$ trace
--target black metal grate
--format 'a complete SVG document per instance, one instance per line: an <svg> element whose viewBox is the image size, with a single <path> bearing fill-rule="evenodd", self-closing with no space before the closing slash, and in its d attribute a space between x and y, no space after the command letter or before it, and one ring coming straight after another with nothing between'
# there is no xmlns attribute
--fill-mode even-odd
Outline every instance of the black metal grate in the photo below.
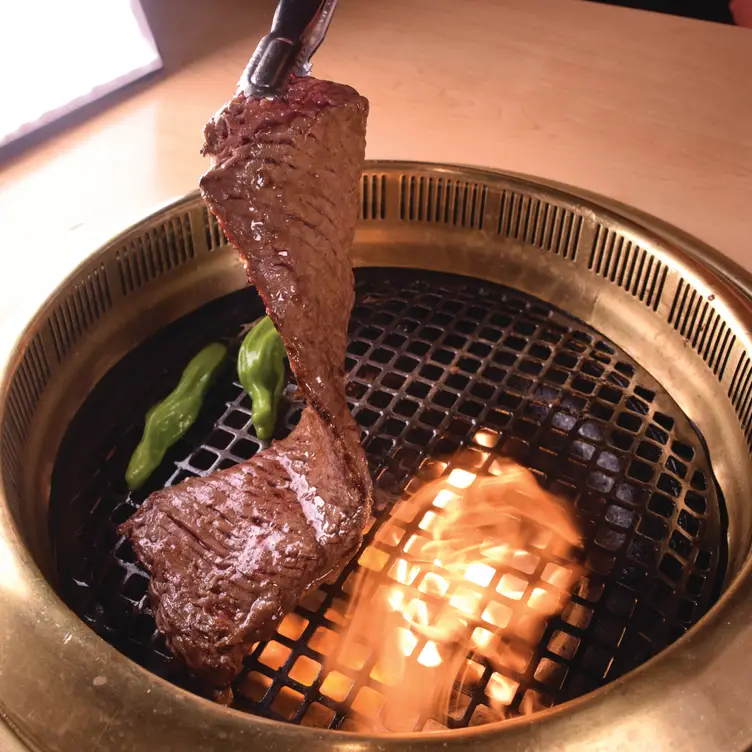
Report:
<svg viewBox="0 0 752 752"><path fill-rule="evenodd" d="M385 576L400 549L377 534L395 499L437 476L461 467L491 473L501 457L511 457L534 471L543 485L574 503L587 539L584 576L569 606L540 633L520 635L527 648L505 675L517 685L508 712L514 713L529 691L545 706L579 696L631 670L684 633L716 600L725 564L724 513L701 439L667 394L625 354L581 323L529 296L477 280L423 272L359 270L347 359L350 404L361 427L379 502L365 544L379 551ZM230 369L213 390L198 423L170 453L143 493L128 495L123 478L125 465L140 435L142 415L174 382L187 359L211 339L236 340L241 327L264 312L253 290L245 290L204 307L142 344L104 378L76 417L61 448L53 479L50 522L63 599L99 634L136 662L180 685L200 692L166 648L155 628L146 593L148 582L129 545L114 532L154 488L246 460L262 446L250 427L250 404ZM344 677L331 677L324 664L339 640L357 557L336 582L309 595L271 641L256 646L234 688L234 707L273 718L332 728L348 728L378 692L378 684L367 673L367 656ZM484 686L492 677L491 668L481 665L482 682L443 722L453 728L478 722L485 714ZM277 430L284 436L296 422L302 405L290 401ZM545 580L545 567L555 559L543 554L530 576Z"/></svg>

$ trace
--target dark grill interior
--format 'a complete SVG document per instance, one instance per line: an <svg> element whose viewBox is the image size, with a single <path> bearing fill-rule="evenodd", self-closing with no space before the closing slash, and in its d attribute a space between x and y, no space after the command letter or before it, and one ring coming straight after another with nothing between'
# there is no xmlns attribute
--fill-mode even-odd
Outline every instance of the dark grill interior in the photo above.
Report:
<svg viewBox="0 0 752 752"><path fill-rule="evenodd" d="M725 563L723 510L701 438L665 392L632 360L585 325L535 299L512 290L473 279L422 272L359 270L347 361L351 407L360 424L376 487L377 508L364 545L371 544L386 578L400 547L376 535L395 500L428 480L461 467L491 473L500 457L511 457L534 471L543 485L573 502L586 537L585 570L572 602L539 634L516 633L528 649L502 673L517 686L507 712L514 715L529 691L547 706L581 695L629 671L672 642L705 613L717 597ZM168 652L155 627L146 596L148 579L115 529L155 488L248 459L262 446L250 425L250 404L230 368L214 387L197 424L169 455L143 492L129 495L122 475L139 437L145 411L171 388L187 360L212 339L237 343L242 327L264 313L258 297L250 288L211 304L167 328L133 351L102 380L74 419L59 454L53 478L50 523L62 597L92 629L134 661L183 687L200 691ZM324 662L337 643L357 558L335 584L311 593L270 642L256 646L234 688L234 708L319 727L349 728L378 708L379 684L369 676L368 655L358 659L346 676L330 676ZM431 720L452 728L480 722L487 708L485 685L494 675L491 667L482 663L478 686L462 695L447 717ZM290 385L277 436L284 436L296 422L301 408ZM544 550L529 581L544 579L555 554ZM403 522L409 533L418 523Z"/></svg>

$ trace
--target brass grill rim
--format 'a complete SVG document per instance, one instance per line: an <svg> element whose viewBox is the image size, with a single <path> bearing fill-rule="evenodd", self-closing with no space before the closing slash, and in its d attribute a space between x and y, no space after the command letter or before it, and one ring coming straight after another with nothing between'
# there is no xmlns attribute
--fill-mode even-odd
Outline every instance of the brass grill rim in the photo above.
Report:
<svg viewBox="0 0 752 752"><path fill-rule="evenodd" d="M525 292L546 284L546 300L576 290L571 311L624 349L664 384L709 441L719 482L729 503L729 585L716 606L690 633L636 671L606 688L560 708L491 729L466 730L440 739L448 747L471 741L480 750L504 740L513 749L554 742L585 750L607 726L602 721L608 710L630 710L618 724L617 732L652 741L644 721L653 705L677 721L674 729L660 728L661 739L709 750L730 719L739 717L739 703L698 720L713 696L717 678L741 664L750 614L749 511L742 502L748 489L752 404L750 276L709 248L658 221L610 201L580 191L516 175L469 168L411 163L368 163L364 175L362 216L354 251L356 265L401 265L500 279ZM270 735L276 749L293 749L304 738L315 748L373 742L373 737L317 733L241 717L181 692L129 664L84 629L56 597L42 574L52 572L38 520L43 517L49 473L64 427L98 377L149 331L243 284L241 270L223 254L214 254L212 228L202 224L202 209L195 193L131 228L94 254L68 277L16 339L3 341L1 490L0 503L0 632L16 642L18 658L0 660L0 718L33 748L46 749L50 718L25 719L23 697L41 684L34 658L46 652L58 669L71 668L85 706L99 707L68 726L59 723L59 740L99 737L113 749L124 749L146 726L129 731L114 721L121 691L128 693L134 713L150 710L149 723L165 749L179 748L181 739L204 740L217 749L233 747L252 728ZM715 670L695 676L692 706L696 712L681 726L677 708L685 699L680 686L690 658ZM194 255L185 263L171 254L188 215ZM52 716L63 720L61 689L49 683L44 690ZM406 736L379 740L395 749L433 744L431 738ZM429 181L453 181L441 204L429 201ZM79 657L84 649L88 663L65 658L52 649L65 637ZM150 239L128 256L128 272L117 256L146 231ZM674 368L655 352L683 353L681 367ZM566 226L562 242L549 243L548 227ZM600 249L598 224L614 231L621 241L605 239ZM752 728L739 729L739 750L752 740ZM118 333L119 351L96 349ZM114 321L127 299L130 316L120 326ZM182 714L179 729L166 723L174 710ZM648 332L647 343L633 338L638 324ZM612 250L615 243L630 243L641 251ZM695 292L695 298L678 291L680 279ZM105 665L113 678L93 683ZM169 235L163 220L181 217ZM667 318L683 304L677 327ZM590 259L600 274L582 274ZM30 623L37 623L37 637L31 638ZM619 307L619 316L609 313L609 304ZM666 693L668 680L676 692Z"/></svg>

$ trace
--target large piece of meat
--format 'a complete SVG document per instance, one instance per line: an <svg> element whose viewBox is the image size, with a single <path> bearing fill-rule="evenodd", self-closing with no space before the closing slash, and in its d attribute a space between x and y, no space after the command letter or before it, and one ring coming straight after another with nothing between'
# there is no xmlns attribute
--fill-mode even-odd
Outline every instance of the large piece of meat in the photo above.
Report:
<svg viewBox="0 0 752 752"><path fill-rule="evenodd" d="M204 153L212 157L212 168L200 179L203 196L242 258L284 342L299 386L308 401L299 424L289 437L242 464L204 478L194 478L151 495L136 514L120 527L151 574L150 597L158 626L171 648L197 676L215 687L225 687L239 672L249 644L269 636L305 593L338 573L358 548L371 505L371 483L356 423L348 410L344 389L344 362L347 327L354 297L350 252L357 212L358 184L364 157L367 101L347 86L308 78L294 78L283 100L253 100L238 94L206 127Z"/></svg>

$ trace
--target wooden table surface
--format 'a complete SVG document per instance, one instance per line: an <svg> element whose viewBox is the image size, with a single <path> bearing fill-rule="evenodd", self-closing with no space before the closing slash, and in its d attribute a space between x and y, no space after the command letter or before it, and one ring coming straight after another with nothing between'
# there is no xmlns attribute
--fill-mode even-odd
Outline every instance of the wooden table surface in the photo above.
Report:
<svg viewBox="0 0 752 752"><path fill-rule="evenodd" d="M315 74L352 84L372 101L368 130L368 157L452 162L507 169L553 179L613 197L679 225L752 270L752 31L573 0L342 0L326 44L315 58ZM244 25L233 23L230 0L222 0L211 27L199 25L192 32L206 54L157 79L123 102L15 157L0 173L0 322L26 314L19 302L37 301L77 262L108 237L162 203L193 189L206 164L199 154L203 124L232 92L255 43L268 28L273 3L265 0L244 1Z"/></svg>

